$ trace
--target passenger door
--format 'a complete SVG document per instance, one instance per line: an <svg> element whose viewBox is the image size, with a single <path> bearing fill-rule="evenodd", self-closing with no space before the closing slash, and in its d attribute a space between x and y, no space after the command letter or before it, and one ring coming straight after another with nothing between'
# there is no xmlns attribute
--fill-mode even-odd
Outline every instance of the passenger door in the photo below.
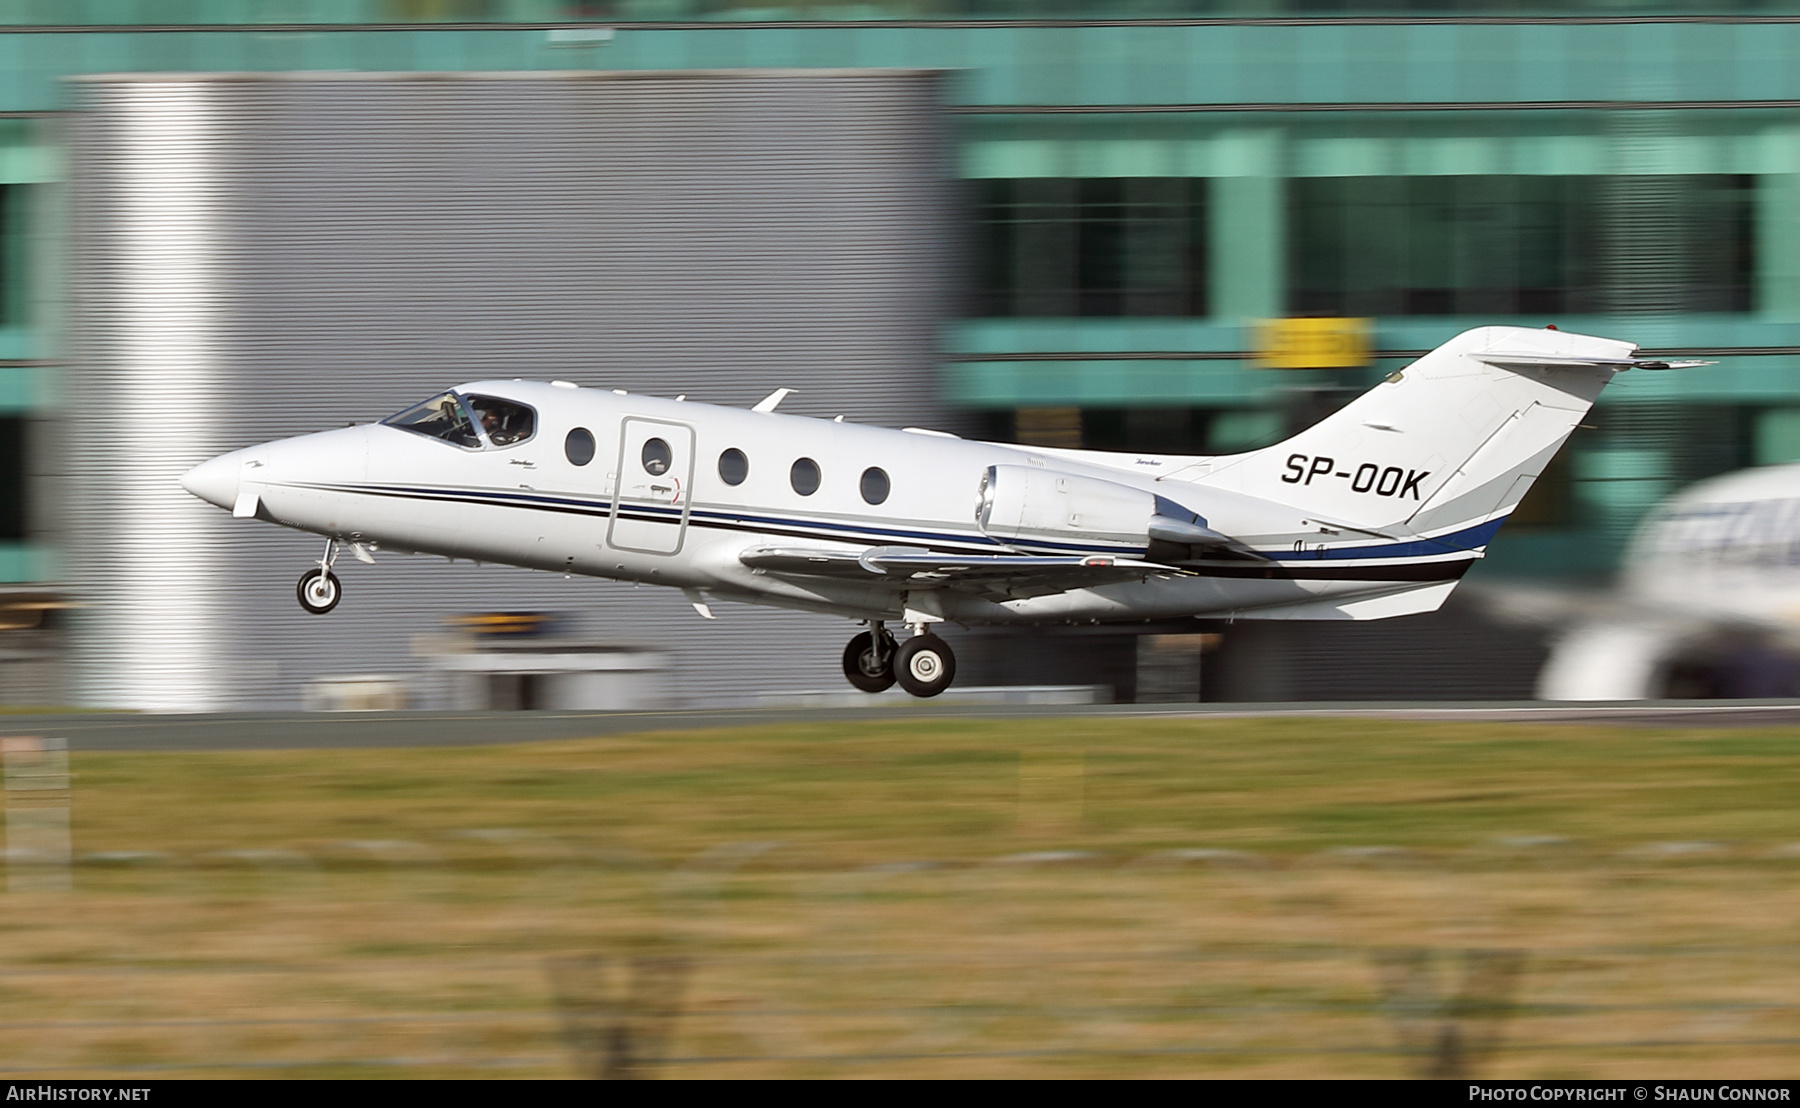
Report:
<svg viewBox="0 0 1800 1108"><path fill-rule="evenodd" d="M613 506L607 544L615 548L662 555L678 553L683 543L688 519L688 494L691 488L694 456L694 431L685 424L639 417L623 419L614 485Z"/></svg>

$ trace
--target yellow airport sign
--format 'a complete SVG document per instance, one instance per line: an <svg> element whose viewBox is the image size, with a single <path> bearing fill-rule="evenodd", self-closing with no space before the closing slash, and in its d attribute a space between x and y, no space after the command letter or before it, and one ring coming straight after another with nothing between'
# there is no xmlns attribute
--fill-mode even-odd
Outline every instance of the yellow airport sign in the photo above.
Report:
<svg viewBox="0 0 1800 1108"><path fill-rule="evenodd" d="M1256 322L1255 358L1260 367L1275 369L1313 369L1364 366L1372 361L1372 320L1365 318L1284 318L1263 320Z"/></svg>

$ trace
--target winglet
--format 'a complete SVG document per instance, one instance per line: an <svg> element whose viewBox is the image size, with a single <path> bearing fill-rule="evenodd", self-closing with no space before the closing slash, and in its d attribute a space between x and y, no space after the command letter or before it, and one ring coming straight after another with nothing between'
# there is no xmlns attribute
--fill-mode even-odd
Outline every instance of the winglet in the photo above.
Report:
<svg viewBox="0 0 1800 1108"><path fill-rule="evenodd" d="M779 388L752 407L753 412L773 412L786 396L790 394L795 390L788 388Z"/></svg>

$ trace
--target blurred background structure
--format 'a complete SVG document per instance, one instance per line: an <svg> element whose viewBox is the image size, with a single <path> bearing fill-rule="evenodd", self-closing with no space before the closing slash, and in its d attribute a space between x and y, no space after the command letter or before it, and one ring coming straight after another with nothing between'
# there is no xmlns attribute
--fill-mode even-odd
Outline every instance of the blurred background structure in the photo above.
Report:
<svg viewBox="0 0 1800 1108"><path fill-rule="evenodd" d="M739 702L769 690L839 689L834 629L815 617L723 607L704 625L673 595L468 565L353 567L349 601L328 620L306 618L287 596L312 540L231 523L172 489L187 460L278 435L379 418L457 380L525 375L738 404L789 385L792 411L1057 445L1164 452L1225 453L1278 440L1466 326L1544 323L1721 361L1702 371L1621 378L1512 521L1465 589L1604 583L1645 511L1694 479L1800 457L1800 71L1800 6L1608 4L1100 3L965 0L772 6L717 0L47 0L7 5L0 43L0 581L0 698L163 708L296 706L345 675L391 676L393 694L421 707L468 700L440 659L481 645L443 620L480 611L561 611L568 643L665 655L665 703ZM1554 629L1502 625L1467 600L1429 618L1329 628L1282 624L961 639L966 684L1083 684L1117 700L1529 696ZM1260 321L1306 316L1353 320L1367 340L1270 362ZM530 683L486 680L494 702L531 706Z"/></svg>
<svg viewBox="0 0 1800 1108"><path fill-rule="evenodd" d="M83 390L73 459L72 578L83 600L73 652L83 702L169 708L277 705L294 697L296 676L422 668L422 655L451 653L442 620L472 611L574 609L569 632L676 650L687 675L662 703L749 696L835 662L833 620L735 611L706 623L677 592L381 553L357 602L320 620L291 603L289 578L318 542L245 526L174 487L167 476L236 446L383 417L455 382L526 376L750 406L778 384L800 390L809 412L891 424L943 422L931 385L936 337L946 321L951 211L935 73L925 70L753 70L640 73L309 74L87 78L74 131L74 335ZM510 699L518 707L657 706L553 697Z"/></svg>

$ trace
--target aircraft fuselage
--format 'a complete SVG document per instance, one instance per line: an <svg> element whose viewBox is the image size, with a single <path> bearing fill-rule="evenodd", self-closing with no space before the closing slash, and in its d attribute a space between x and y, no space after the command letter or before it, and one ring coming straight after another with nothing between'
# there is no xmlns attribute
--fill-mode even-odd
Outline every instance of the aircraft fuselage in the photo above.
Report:
<svg viewBox="0 0 1800 1108"><path fill-rule="evenodd" d="M678 588L708 618L710 599L730 599L840 615L871 623L845 650L845 674L856 687L876 692L897 680L919 696L940 693L954 676L954 658L930 625L1142 622L1174 618L1373 619L1435 610L1456 585L1616 372L1673 367L1637 357L1631 343L1546 330L1490 326L1463 333L1286 442L1223 457L1128 455L974 442L931 431L895 430L777 413L784 389L750 410L530 381L471 382L376 423L265 443L205 461L182 478L183 487L222 508L328 537L326 553L296 588L301 605L321 615L342 595L332 565L338 549L425 553ZM909 624L915 635L901 645L884 628L889 620Z"/></svg>
<svg viewBox="0 0 1800 1108"><path fill-rule="evenodd" d="M1004 542L985 534L977 519L980 482L991 466L1029 466L1089 477L1181 500L1190 508L1227 499L1157 482L1173 463L1146 455L1135 472L1086 464L1046 452L932 434L531 382L465 384L461 394L505 397L535 409L534 434L515 444L466 446L377 422L267 443L216 458L187 483L208 500L229 508L253 492L255 516L378 551L414 552L701 591L712 596L868 619L901 619L909 606L955 622L985 624L1156 619L1235 611L1370 591L1368 581L1295 577L1278 566L1215 566L1216 573L1154 573L1137 580L1014 598L947 592L930 578L898 590L892 580L812 579L761 572L739 561L744 550L763 547L919 547L945 554L990 555L1009 553L1144 558L1149 546L1129 535L1096 533ZM1266 520L1235 519L1235 533L1295 530L1275 520L1294 514L1268 504ZM642 448L653 438L668 444L667 470L647 473ZM743 455L745 473L736 485L725 481L720 457L730 450ZM566 441L584 430L593 438L592 458L577 465ZM887 490L880 504L864 496L869 471ZM817 470L817 488L803 495L807 461Z"/></svg>

